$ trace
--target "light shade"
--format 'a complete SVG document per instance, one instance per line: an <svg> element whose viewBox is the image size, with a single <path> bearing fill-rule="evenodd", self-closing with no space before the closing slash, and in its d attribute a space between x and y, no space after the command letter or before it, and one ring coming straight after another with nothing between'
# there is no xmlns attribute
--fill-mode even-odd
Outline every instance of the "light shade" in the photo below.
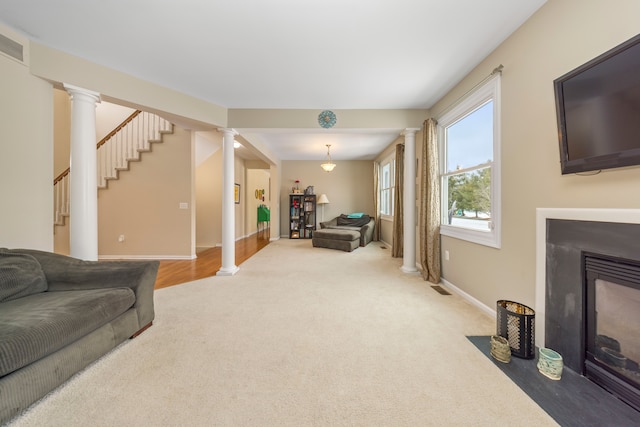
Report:
<svg viewBox="0 0 640 427"><path fill-rule="evenodd" d="M321 164L322 169L326 172L330 172L334 169L336 165L333 163L328 162L326 163Z"/></svg>
<svg viewBox="0 0 640 427"><path fill-rule="evenodd" d="M317 204L328 204L330 203L326 195L327 194L321 194L318 199L317 202Z"/></svg>
<svg viewBox="0 0 640 427"><path fill-rule="evenodd" d="M330 144L326 144L327 148L327 160L325 163L321 164L322 169L326 172L330 172L334 169L336 165L331 161L330 152Z"/></svg>

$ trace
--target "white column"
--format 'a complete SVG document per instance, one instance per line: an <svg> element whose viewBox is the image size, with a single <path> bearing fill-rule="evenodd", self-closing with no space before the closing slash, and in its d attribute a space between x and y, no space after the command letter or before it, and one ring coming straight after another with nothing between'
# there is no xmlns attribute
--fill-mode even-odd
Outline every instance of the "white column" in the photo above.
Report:
<svg viewBox="0 0 640 427"><path fill-rule="evenodd" d="M231 129L219 129L223 134L223 180L222 184L223 188L222 195L222 252L221 269L215 274L221 276L230 276L235 274L240 269L235 264L235 213L234 190L234 138L238 133Z"/></svg>
<svg viewBox="0 0 640 427"><path fill-rule="evenodd" d="M404 223L403 234L404 232L403 247L403 263L401 270L407 273L417 272L416 263L416 148L415 141L416 133L420 128L407 128L403 133L405 138L404 165L404 191L403 193Z"/></svg>
<svg viewBox="0 0 640 427"><path fill-rule="evenodd" d="M65 88L70 95L72 104L71 123L69 212L70 216L70 255L76 258L93 261L98 260L98 214L96 165L96 104L100 102L100 95L95 92L65 84Z"/></svg>

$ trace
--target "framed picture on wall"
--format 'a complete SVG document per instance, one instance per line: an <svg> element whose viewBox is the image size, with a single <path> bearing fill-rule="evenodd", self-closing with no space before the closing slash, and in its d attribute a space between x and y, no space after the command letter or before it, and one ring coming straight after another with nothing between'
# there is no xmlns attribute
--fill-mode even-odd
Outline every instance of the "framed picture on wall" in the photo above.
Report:
<svg viewBox="0 0 640 427"><path fill-rule="evenodd" d="M237 182L234 186L234 198L235 204L239 204L240 202L240 184L237 184Z"/></svg>

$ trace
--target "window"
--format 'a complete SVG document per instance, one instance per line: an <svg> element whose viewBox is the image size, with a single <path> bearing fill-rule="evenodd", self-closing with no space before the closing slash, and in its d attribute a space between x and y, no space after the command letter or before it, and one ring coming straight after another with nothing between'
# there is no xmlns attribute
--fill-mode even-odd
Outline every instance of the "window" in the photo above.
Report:
<svg viewBox="0 0 640 427"><path fill-rule="evenodd" d="M381 163L379 176L380 182L379 186L380 188L380 212L382 216L393 216L394 204L394 190L395 158L390 158Z"/></svg>
<svg viewBox="0 0 640 427"><path fill-rule="evenodd" d="M476 90L438 120L438 127L440 146L442 217L441 234L499 248L500 244L500 121L500 76L496 76Z"/></svg>

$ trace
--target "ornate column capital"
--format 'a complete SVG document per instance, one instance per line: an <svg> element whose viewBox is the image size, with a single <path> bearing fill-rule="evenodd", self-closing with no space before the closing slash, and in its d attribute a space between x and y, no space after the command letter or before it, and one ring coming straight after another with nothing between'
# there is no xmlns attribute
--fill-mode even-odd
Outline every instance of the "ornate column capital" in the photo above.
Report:
<svg viewBox="0 0 640 427"><path fill-rule="evenodd" d="M414 134L421 130L421 128L405 128L401 133L401 135L405 136L410 135L416 135Z"/></svg>
<svg viewBox="0 0 640 427"><path fill-rule="evenodd" d="M92 101L95 103L101 103L101 95L97 92L86 89L76 86L64 83L63 86L66 91L71 95L72 99L80 100L80 99Z"/></svg>
<svg viewBox="0 0 640 427"><path fill-rule="evenodd" d="M233 137L239 135L239 131L238 133L235 129L229 128L218 128L217 130L222 133L226 136L229 136L229 134Z"/></svg>

